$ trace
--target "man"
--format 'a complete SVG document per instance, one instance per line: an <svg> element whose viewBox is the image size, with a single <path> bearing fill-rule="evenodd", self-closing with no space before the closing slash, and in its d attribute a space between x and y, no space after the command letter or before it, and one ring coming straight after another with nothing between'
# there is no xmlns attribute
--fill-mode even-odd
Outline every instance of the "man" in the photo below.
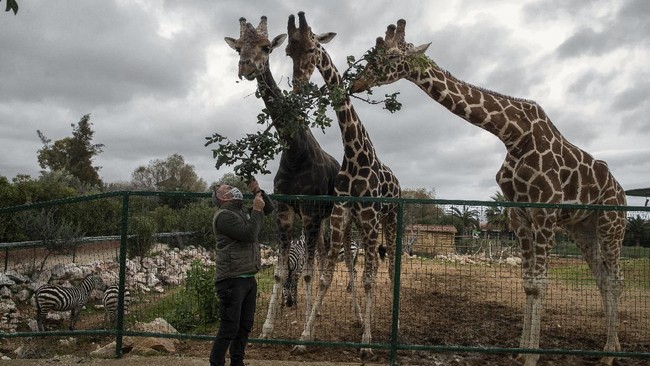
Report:
<svg viewBox="0 0 650 366"><path fill-rule="evenodd" d="M257 285L255 275L261 268L260 247L258 241L258 235L261 229L264 217L274 211L274 206L264 191L260 189L257 181L253 177L248 183L248 188L254 195L252 209L245 209L243 205L243 195L238 188L227 185L216 185L213 190L213 202L219 207L213 219L213 227L216 238L216 289L220 304L220 326L213 345L210 358L210 366L224 366L226 351L230 349L231 366L243 366L245 349L249 334L253 326L256 303Z"/></svg>

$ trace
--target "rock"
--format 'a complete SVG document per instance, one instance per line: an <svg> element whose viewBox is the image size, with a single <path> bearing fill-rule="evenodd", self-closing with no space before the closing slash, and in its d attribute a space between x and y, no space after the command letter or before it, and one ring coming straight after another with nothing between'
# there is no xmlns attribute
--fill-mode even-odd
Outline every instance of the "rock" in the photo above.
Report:
<svg viewBox="0 0 650 366"><path fill-rule="evenodd" d="M94 351L90 352L90 356L92 357L99 358L114 358L116 355L116 342L114 341L103 347L99 347Z"/></svg>
<svg viewBox="0 0 650 366"><path fill-rule="evenodd" d="M146 283L147 287L154 287L160 283L160 280L152 273L151 273L147 276L147 280Z"/></svg>
<svg viewBox="0 0 650 366"><path fill-rule="evenodd" d="M29 289L25 288L21 289L16 295L16 299L23 303L27 303L30 299L32 297L32 293Z"/></svg>
<svg viewBox="0 0 650 366"><path fill-rule="evenodd" d="M0 273L0 286L11 286L16 284L16 282L10 278L6 274L2 273Z"/></svg>
<svg viewBox="0 0 650 366"><path fill-rule="evenodd" d="M34 319L28 319L27 322L27 324L31 332L38 332L38 325L36 320Z"/></svg>
<svg viewBox="0 0 650 366"><path fill-rule="evenodd" d="M19 347L13 351L15 355L16 354L19 358L20 357L24 354L24 350L25 351L23 346L21 346Z"/></svg>
<svg viewBox="0 0 650 366"><path fill-rule="evenodd" d="M144 346L136 345L129 353L129 354L142 356L155 356L160 355L160 352L152 348Z"/></svg>
<svg viewBox="0 0 650 366"><path fill-rule="evenodd" d="M0 298L7 299L7 298L11 298L12 294L11 290L7 287L6 286L2 286L1 288L0 286Z"/></svg>
<svg viewBox="0 0 650 366"><path fill-rule="evenodd" d="M76 338L71 337L67 339L63 339L59 340L59 343L62 345L60 346L68 347L76 345L77 340L76 339Z"/></svg>
<svg viewBox="0 0 650 366"><path fill-rule="evenodd" d="M52 276L52 274L51 270L47 269L39 273L38 271L36 276L31 283L29 287L31 290L35 291L40 287L43 285L48 284Z"/></svg>
<svg viewBox="0 0 650 366"><path fill-rule="evenodd" d="M168 338L144 337L124 337L124 343L127 344L132 345L131 353L135 352L141 355L147 355L152 354L150 350L154 350L153 354L164 353L176 353L176 347L179 342L177 339ZM165 320L161 318L156 318L155 320L149 323L136 322L134 326L134 331L153 333L178 333L178 331Z"/></svg>
<svg viewBox="0 0 650 366"><path fill-rule="evenodd" d="M521 258L517 257L510 257L506 259L506 263L509 265L514 266L520 266L522 261L521 262Z"/></svg>
<svg viewBox="0 0 650 366"><path fill-rule="evenodd" d="M9 270L5 272L5 275L18 284L21 284L30 282L30 279L26 276L21 274L14 270Z"/></svg>
<svg viewBox="0 0 650 366"><path fill-rule="evenodd" d="M14 301L10 299L3 299L0 303L0 314L4 314L5 315L17 311L16 305Z"/></svg>

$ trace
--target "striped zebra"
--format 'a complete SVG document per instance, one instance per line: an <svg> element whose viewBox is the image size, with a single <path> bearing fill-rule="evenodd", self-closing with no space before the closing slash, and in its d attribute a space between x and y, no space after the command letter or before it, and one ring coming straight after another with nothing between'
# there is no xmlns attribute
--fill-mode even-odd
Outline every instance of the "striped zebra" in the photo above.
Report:
<svg viewBox="0 0 650 366"><path fill-rule="evenodd" d="M358 243L355 241L351 241L350 247L352 255L352 261L354 264L356 266L359 249ZM339 251L338 258L338 262L341 262L345 260L345 246L343 246Z"/></svg>
<svg viewBox="0 0 650 366"><path fill-rule="evenodd" d="M119 286L115 285L107 287L103 295L102 301L104 308L105 313L104 320L104 326L106 330L112 324L113 328L117 328L117 315L119 300ZM128 307L130 303L131 299L130 291L125 287L124 294L124 313L128 312Z"/></svg>
<svg viewBox="0 0 650 366"><path fill-rule="evenodd" d="M348 265L349 281L347 287L347 291L351 293L352 285L352 281L354 281L356 277L356 267L359 250L359 244L356 240L351 240L350 243L351 267L346 261L346 265ZM346 247L344 244L339 251L337 261L341 262L346 260L346 254L345 251Z"/></svg>
<svg viewBox="0 0 650 366"><path fill-rule="evenodd" d="M49 311L71 311L69 330L73 330L82 309L86 304L93 289L105 290L106 286L100 276L96 275L88 275L78 286L72 287L66 287L58 285L44 285L40 287L35 294L36 314L36 318L39 331L44 331L44 321Z"/></svg>
<svg viewBox="0 0 650 366"><path fill-rule="evenodd" d="M297 304L297 287L305 265L306 259L306 242L304 232L303 232L298 240L295 239L291 241L288 259L288 275L283 287L283 301L282 305L284 306L285 304L289 307L295 307Z"/></svg>

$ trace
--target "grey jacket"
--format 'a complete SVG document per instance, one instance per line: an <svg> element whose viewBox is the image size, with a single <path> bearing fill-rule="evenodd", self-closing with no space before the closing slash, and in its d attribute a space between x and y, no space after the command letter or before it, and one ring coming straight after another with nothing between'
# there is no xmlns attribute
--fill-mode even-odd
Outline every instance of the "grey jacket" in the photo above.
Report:
<svg viewBox="0 0 650 366"><path fill-rule="evenodd" d="M258 273L261 268L261 262L260 247L258 241L258 235L261 229L264 217L272 212L275 208L273 203L263 191L262 196L265 202L265 206L262 212L244 208L242 202L238 201L224 203L216 213L213 220L213 228L216 239L216 271L215 278L216 282L229 278Z"/></svg>

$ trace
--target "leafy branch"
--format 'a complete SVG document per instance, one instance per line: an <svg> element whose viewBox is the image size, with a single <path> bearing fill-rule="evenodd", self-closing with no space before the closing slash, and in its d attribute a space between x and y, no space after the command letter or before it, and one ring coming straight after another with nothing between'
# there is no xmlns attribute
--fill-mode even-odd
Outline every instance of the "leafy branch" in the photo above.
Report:
<svg viewBox="0 0 650 366"><path fill-rule="evenodd" d="M385 94L384 99L378 100L372 98L369 96L373 95L372 89L367 90L368 97L362 98L354 94L350 94L349 91L355 80L364 73L365 67L362 63L364 62L369 63L374 62L377 52L376 48L373 47L368 51L357 61L354 56L348 56L347 59L348 69L344 72L343 79L344 84L348 93L352 97L372 105L383 104L383 108L392 113L394 113L401 110L402 105L397 98L400 93L396 92L391 94Z"/></svg>
<svg viewBox="0 0 650 366"><path fill-rule="evenodd" d="M216 161L215 167L232 166L236 175L246 179L258 174L271 174L266 165L290 146L290 142L297 134L304 133L308 129L318 127L324 133L326 128L332 125L332 119L327 116L328 107L339 107L351 96L370 104L383 104L383 108L393 113L400 110L402 105L397 99L399 92L385 95L384 100L376 100L369 97L364 99L349 93L352 83L364 71L361 62L371 60L376 54L374 47L357 62L352 55L347 58L348 68L343 75L343 86L334 88L320 87L311 82L296 85L297 92L284 91L276 88L256 89L255 96L265 101L265 106L257 116L257 124L266 127L254 133L250 133L234 141L219 133L215 133L210 137L206 137L205 147L217 143L217 148L212 149L213 157ZM372 95L372 91L368 91L368 95ZM275 132L270 131L275 127Z"/></svg>
<svg viewBox="0 0 650 366"><path fill-rule="evenodd" d="M14 13L14 15L16 15L19 8L18 4L16 0L6 0L6 6L5 10L6 12L13 11Z"/></svg>
<svg viewBox="0 0 650 366"><path fill-rule="evenodd" d="M320 88L312 83L301 85L299 93L277 90L277 95L268 95L268 90L257 90L255 94L258 98L272 101L257 115L257 124L267 127L263 130L247 134L243 137L233 141L219 133L215 133L210 137L206 137L206 145L219 144L213 151L213 158L217 160L215 167L219 169L223 166L233 166L234 173L242 178L247 179L257 174L270 174L271 172L266 168L269 162L288 148L290 140L300 133L304 133L308 128L318 127L323 131L332 124L332 120L326 114L327 108L330 104L328 95L325 88ZM270 131L275 126L275 132Z"/></svg>

